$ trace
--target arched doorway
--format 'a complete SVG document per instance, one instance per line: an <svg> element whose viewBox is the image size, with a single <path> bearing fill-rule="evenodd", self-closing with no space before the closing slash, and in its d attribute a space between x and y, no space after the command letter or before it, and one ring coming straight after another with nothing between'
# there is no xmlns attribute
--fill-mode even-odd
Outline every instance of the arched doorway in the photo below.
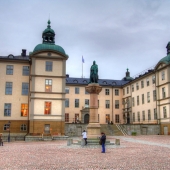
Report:
<svg viewBox="0 0 170 170"><path fill-rule="evenodd" d="M84 117L84 123L88 124L89 122L89 114L85 114Z"/></svg>

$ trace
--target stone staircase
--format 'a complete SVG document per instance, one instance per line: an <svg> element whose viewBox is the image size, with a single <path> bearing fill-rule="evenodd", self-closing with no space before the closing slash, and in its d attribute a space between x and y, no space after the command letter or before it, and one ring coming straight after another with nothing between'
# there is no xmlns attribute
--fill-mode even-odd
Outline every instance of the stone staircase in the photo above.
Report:
<svg viewBox="0 0 170 170"><path fill-rule="evenodd" d="M113 124L101 124L101 132L104 132L106 135L111 136L124 136L124 135L121 130L121 129L118 128L117 125Z"/></svg>

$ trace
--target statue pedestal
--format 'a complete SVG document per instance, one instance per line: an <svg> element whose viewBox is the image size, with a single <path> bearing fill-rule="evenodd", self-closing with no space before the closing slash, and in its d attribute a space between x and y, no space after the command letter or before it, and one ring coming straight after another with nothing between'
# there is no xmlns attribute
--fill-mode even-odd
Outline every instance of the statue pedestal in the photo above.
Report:
<svg viewBox="0 0 170 170"><path fill-rule="evenodd" d="M98 121L98 94L102 91L102 87L97 83L92 83L85 87L85 88L88 93L90 93L90 119L89 123L87 127L87 132L88 138L97 138L99 137L101 132L100 129L101 127Z"/></svg>

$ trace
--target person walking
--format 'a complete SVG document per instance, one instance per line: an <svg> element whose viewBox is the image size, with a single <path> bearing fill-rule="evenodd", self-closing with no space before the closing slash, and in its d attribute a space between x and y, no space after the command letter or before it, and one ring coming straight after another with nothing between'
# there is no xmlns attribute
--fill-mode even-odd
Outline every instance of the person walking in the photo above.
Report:
<svg viewBox="0 0 170 170"><path fill-rule="evenodd" d="M83 138L85 142L85 145L87 145L87 134L85 130L84 130L82 134Z"/></svg>
<svg viewBox="0 0 170 170"><path fill-rule="evenodd" d="M3 142L1 136L0 137L0 146L3 146Z"/></svg>
<svg viewBox="0 0 170 170"><path fill-rule="evenodd" d="M101 134L100 141L101 139L102 151L101 153L105 153L105 148L106 136L104 132L102 132Z"/></svg>

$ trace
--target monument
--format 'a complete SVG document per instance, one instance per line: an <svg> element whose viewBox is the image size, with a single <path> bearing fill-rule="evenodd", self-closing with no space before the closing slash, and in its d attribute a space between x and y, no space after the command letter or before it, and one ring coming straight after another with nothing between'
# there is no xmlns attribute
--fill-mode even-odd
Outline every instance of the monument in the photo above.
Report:
<svg viewBox="0 0 170 170"><path fill-rule="evenodd" d="M98 120L98 94L102 91L102 87L98 84L98 66L94 60L93 63L93 64L90 69L90 81L88 85L88 86L85 87L86 91L90 94L90 120L88 125L87 128L88 139L91 138L97 138L100 134L101 133L100 129L101 127Z"/></svg>

